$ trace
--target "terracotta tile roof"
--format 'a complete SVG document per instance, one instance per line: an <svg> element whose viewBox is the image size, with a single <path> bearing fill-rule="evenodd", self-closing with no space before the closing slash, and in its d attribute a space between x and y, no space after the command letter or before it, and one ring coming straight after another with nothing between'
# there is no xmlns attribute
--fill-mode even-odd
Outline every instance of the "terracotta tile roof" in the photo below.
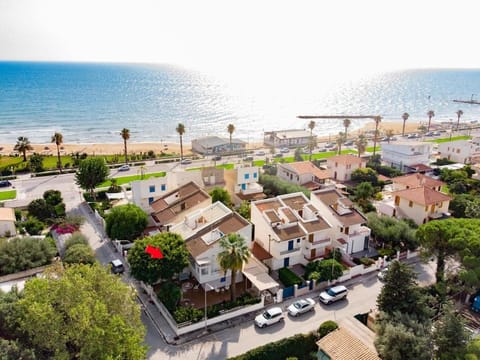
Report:
<svg viewBox="0 0 480 360"><path fill-rule="evenodd" d="M276 199L271 199L264 201L256 202L252 204L256 206L260 212L264 212L265 210L272 209L276 210L284 205L277 199L275 198Z"/></svg>
<svg viewBox="0 0 480 360"><path fill-rule="evenodd" d="M15 216L15 212L13 208L3 207L5 208L0 208L0 221L11 221L15 222L16 220Z"/></svg>
<svg viewBox="0 0 480 360"><path fill-rule="evenodd" d="M421 172L431 171L434 170L430 167L424 164L413 164L415 165L410 165L407 167L414 169L416 170L414 171Z"/></svg>
<svg viewBox="0 0 480 360"><path fill-rule="evenodd" d="M425 175L417 173L413 173L415 174L410 174L392 178L393 183L401 184L410 187L408 188L413 188L422 186L426 186L430 188L434 188L445 185L445 183L441 181L437 180Z"/></svg>
<svg viewBox="0 0 480 360"><path fill-rule="evenodd" d="M379 356L375 352L371 350L358 338L352 335L350 332L343 328L340 328L330 333L318 341L317 344L321 350L327 354L332 360L381 360Z"/></svg>
<svg viewBox="0 0 480 360"><path fill-rule="evenodd" d="M366 163L366 160L360 157L350 154L345 154L341 155L337 155L329 158L327 158L327 162L330 162L337 163L345 165Z"/></svg>
<svg viewBox="0 0 480 360"><path fill-rule="evenodd" d="M392 195L393 197L398 196L405 199L425 206L446 201L452 200L453 198L441 192L437 191L425 186L424 186L411 189L407 189L393 192Z"/></svg>
<svg viewBox="0 0 480 360"><path fill-rule="evenodd" d="M312 193L312 195L316 197L327 206L333 215L339 222L342 226L346 227L357 224L363 224L367 222L367 220L359 211L352 207L346 212L342 214L338 211L335 210L335 206L338 206L339 202L346 205L352 202L348 199L337 190L335 189L330 190L323 190Z"/></svg>
<svg viewBox="0 0 480 360"><path fill-rule="evenodd" d="M242 217L234 212L226 216L206 227L202 229L198 232L188 239L186 239L186 246L188 250L193 257L196 257L200 255L216 244L219 241L215 241L208 245L202 238L202 237L210 232L214 229L219 229L222 233L226 235L238 232L239 231L249 225L249 222Z"/></svg>
<svg viewBox="0 0 480 360"><path fill-rule="evenodd" d="M390 177L385 176L381 174L378 175L378 180L381 181L386 182L384 183L390 182L391 184L392 180Z"/></svg>
<svg viewBox="0 0 480 360"><path fill-rule="evenodd" d="M164 195L155 201L150 205L153 210L152 217L158 222L162 224L167 224L172 219L182 212L202 202L210 199L210 196L194 182L190 182Z"/></svg>
<svg viewBox="0 0 480 360"><path fill-rule="evenodd" d="M273 256L258 243L254 241L252 249L252 253L257 259L261 261L269 259L273 257Z"/></svg>
<svg viewBox="0 0 480 360"><path fill-rule="evenodd" d="M278 165L286 169L299 175L312 174L318 178L323 180L331 178L331 174L328 170L324 170L319 168L309 161L303 161L299 162L296 162L281 164Z"/></svg>
<svg viewBox="0 0 480 360"><path fill-rule="evenodd" d="M273 230L280 240L281 241L291 240L294 239L306 236L307 235L303 230L297 223L296 225L285 227L273 227Z"/></svg>

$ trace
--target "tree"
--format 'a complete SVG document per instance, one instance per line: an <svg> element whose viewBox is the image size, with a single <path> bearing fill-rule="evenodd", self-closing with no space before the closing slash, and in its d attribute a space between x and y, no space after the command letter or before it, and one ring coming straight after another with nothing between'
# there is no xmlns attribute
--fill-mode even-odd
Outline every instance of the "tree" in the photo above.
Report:
<svg viewBox="0 0 480 360"><path fill-rule="evenodd" d="M354 194L355 192L355 198L357 202L366 201L372 198L375 193L376 193L375 189L371 183L369 182L363 182L361 183L355 187Z"/></svg>
<svg viewBox="0 0 480 360"><path fill-rule="evenodd" d="M441 360L464 359L464 354L466 353L469 336L465 328L465 325L460 314L456 313L452 305L450 304L443 305L443 313L435 323L434 326L433 337L435 346L434 348L435 358Z"/></svg>
<svg viewBox="0 0 480 360"><path fill-rule="evenodd" d="M405 135L405 126L406 122L408 119L410 115L406 112L402 114L403 125L402 128L402 137L406 136Z"/></svg>
<svg viewBox="0 0 480 360"><path fill-rule="evenodd" d="M231 296L231 301L236 300L236 277L237 271L242 270L244 262L247 262L251 255L244 238L238 234L232 233L227 236L222 238L219 243L222 250L217 256L218 262L222 270L226 273L230 270L231 272L231 282L230 286Z"/></svg>
<svg viewBox="0 0 480 360"><path fill-rule="evenodd" d="M35 153L31 155L29 159L30 166L30 170L34 172L41 172L44 170L43 167L43 156L39 154Z"/></svg>
<svg viewBox="0 0 480 360"><path fill-rule="evenodd" d="M390 143L390 141L394 136L394 130L392 129L387 129L385 132L385 134L387 138L387 142Z"/></svg>
<svg viewBox="0 0 480 360"><path fill-rule="evenodd" d="M244 200L240 205L240 206L237 211L242 217L248 220L250 220L251 214L250 215L251 210L251 206L249 202Z"/></svg>
<svg viewBox="0 0 480 360"><path fill-rule="evenodd" d="M352 181L354 181L358 183L367 182L371 183L374 187L378 185L378 176L377 172L373 169L368 167L364 168L359 168L353 171L351 177Z"/></svg>
<svg viewBox="0 0 480 360"><path fill-rule="evenodd" d="M339 132L337 139L336 137L336 142L338 149L338 154L341 154L341 149L342 145L346 142L345 134L343 132Z"/></svg>
<svg viewBox="0 0 480 360"><path fill-rule="evenodd" d="M18 272L49 264L57 252L55 247L46 239L41 240L28 237L21 238L15 238L8 241L0 242L0 276Z"/></svg>
<svg viewBox="0 0 480 360"><path fill-rule="evenodd" d="M32 349L24 348L18 341L14 340L7 340L0 338L0 359L5 360L36 360L37 358L33 350Z"/></svg>
<svg viewBox="0 0 480 360"><path fill-rule="evenodd" d="M81 233L77 231L77 232L72 233L72 235L66 240L64 245L66 249L70 248L71 246L78 245L78 244L88 246L88 241L86 237Z"/></svg>
<svg viewBox="0 0 480 360"><path fill-rule="evenodd" d="M148 223L148 216L141 208L133 204L120 205L122 206L113 207L107 215L105 219L106 224L105 228L106 232L111 239L129 240L133 240L137 238L142 234Z"/></svg>
<svg viewBox="0 0 480 360"><path fill-rule="evenodd" d="M36 218L41 221L46 221L54 217L54 210L52 206L48 204L47 203L44 199L35 199L30 202L27 208L29 215L30 215Z"/></svg>
<svg viewBox="0 0 480 360"><path fill-rule="evenodd" d="M76 244L67 248L64 256L63 261L68 264L94 264L96 260L95 259L95 255L91 248L87 245L80 244Z"/></svg>
<svg viewBox="0 0 480 360"><path fill-rule="evenodd" d="M297 162L304 161L302 154L302 149L300 148L296 148L294 152L294 161Z"/></svg>
<svg viewBox="0 0 480 360"><path fill-rule="evenodd" d="M345 138L347 141L348 137L348 129L351 124L351 120L349 119L344 119L343 121L343 125L345 129Z"/></svg>
<svg viewBox="0 0 480 360"><path fill-rule="evenodd" d="M26 137L21 136L17 138L17 142L15 146L14 145L14 150L22 153L24 162L27 161L26 152L29 151L33 150L33 148L30 143L29 139Z"/></svg>
<svg viewBox="0 0 480 360"><path fill-rule="evenodd" d="M130 273L136 279L151 285L161 280L170 280L176 274L180 273L188 264L189 253L186 247L185 242L181 236L175 233L165 232L141 239L135 241L134 246L128 251L128 259L130 266ZM154 259L144 251L148 244L149 245L160 249L163 255L163 259Z"/></svg>
<svg viewBox="0 0 480 360"><path fill-rule="evenodd" d="M305 276L307 279L317 281L315 282L330 281L337 279L343 275L343 267L334 257L329 259L319 260L308 263L306 267Z"/></svg>
<svg viewBox="0 0 480 360"><path fill-rule="evenodd" d="M418 247L418 242L415 235L415 230L407 221L385 216L379 216L375 213L370 213L367 215L368 221L368 226L371 228L373 237L378 246L387 249L391 249L395 251L414 250Z"/></svg>
<svg viewBox="0 0 480 360"><path fill-rule="evenodd" d="M51 139L51 143L55 143L57 150L57 166L60 171L61 173L62 171L62 165L60 153L60 146L63 142L63 136L61 133L57 132L55 132Z"/></svg>
<svg viewBox="0 0 480 360"><path fill-rule="evenodd" d="M127 147L127 142L130 138L130 133L129 129L125 128L123 128L120 133L121 136L124 142L124 150L125 164L129 163L128 162Z"/></svg>
<svg viewBox="0 0 480 360"><path fill-rule="evenodd" d="M463 114L463 111L462 110L458 110L456 113L457 117L457 122L456 131L460 130L459 129L459 125L460 119Z"/></svg>
<svg viewBox="0 0 480 360"><path fill-rule="evenodd" d="M24 295L18 302L20 318L20 330L26 336L26 340L42 358L71 359L90 359L99 358L112 359L116 358L145 359L147 350L143 344L145 330L140 319L140 309L133 289L122 282L120 278L111 275L107 269L98 264L93 266L81 265L73 265L63 269L58 266L45 273L45 278L33 278L25 284Z"/></svg>
<svg viewBox="0 0 480 360"><path fill-rule="evenodd" d="M431 119L435 116L435 114L433 110L429 110L427 113L427 115L429 119L428 123L427 132L431 131L430 130L431 123Z"/></svg>
<svg viewBox="0 0 480 360"><path fill-rule="evenodd" d="M376 150L376 145L378 140L379 132L378 127L382 119L382 117L380 116L376 116L374 117L375 125L374 136L373 140L374 140L373 152L373 156L375 156Z"/></svg>
<svg viewBox="0 0 480 360"><path fill-rule="evenodd" d="M326 320L328 321L324 321L320 326L318 330L319 337L322 338L331 332L337 329L338 329L338 324L334 321L330 320Z"/></svg>
<svg viewBox="0 0 480 360"><path fill-rule="evenodd" d="M51 189L51 190L44 191L43 198L47 204L53 207L54 207L59 204L63 203L63 199L60 191Z"/></svg>
<svg viewBox="0 0 480 360"><path fill-rule="evenodd" d="M355 142L355 146L357 150L359 158L364 152L365 152L367 147L368 141L364 134L360 134Z"/></svg>
<svg viewBox="0 0 480 360"><path fill-rule="evenodd" d="M103 159L94 157L92 158L88 158L80 162L79 167L75 175L75 182L83 189L90 192L94 200L96 200L95 188L99 185L106 180L109 174L109 169L105 163Z"/></svg>
<svg viewBox="0 0 480 360"><path fill-rule="evenodd" d="M315 121L311 120L308 125L308 127L310 130L310 137L309 148L310 152L309 159L311 162L313 149L314 144L313 133L313 129L314 129L316 125Z"/></svg>
<svg viewBox="0 0 480 360"><path fill-rule="evenodd" d="M231 200L230 195L226 189L219 187L214 187L209 194L212 198L212 203L219 201L221 202L228 207L231 207Z"/></svg>
<svg viewBox="0 0 480 360"><path fill-rule="evenodd" d="M183 136L185 133L185 125L181 123L179 123L176 128L176 132L179 134L180 142L181 160L183 160Z"/></svg>
<svg viewBox="0 0 480 360"><path fill-rule="evenodd" d="M230 151L234 150L233 149L232 144L232 135L235 130L235 126L232 124L228 124L227 128L228 134L229 132L229 137Z"/></svg>

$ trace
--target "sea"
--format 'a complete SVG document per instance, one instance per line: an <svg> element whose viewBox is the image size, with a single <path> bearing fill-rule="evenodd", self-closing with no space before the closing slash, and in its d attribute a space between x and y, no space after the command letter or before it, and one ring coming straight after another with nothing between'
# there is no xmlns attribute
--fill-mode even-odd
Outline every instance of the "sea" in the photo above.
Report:
<svg viewBox="0 0 480 360"><path fill-rule="evenodd" d="M480 100L480 69L432 69L410 70L343 76L341 69L313 70L305 74L295 67L264 76L261 70L245 73L235 69L227 76L171 65L144 64L32 62L14 62L2 61L0 65L0 143L15 143L18 136L25 136L33 143L48 143L55 132L61 132L65 143L121 143L120 129L130 129L130 142L160 142L179 141L175 128L180 122L186 126L185 141L204 136L215 135L228 137L227 125L231 123L235 126L234 137L249 142L261 140L265 131L307 128L309 120L298 119L298 115L380 115L387 121L400 121L404 111L410 114L409 121L421 122L428 121L427 112L432 109L435 113L434 122L456 122L458 109L463 111L462 122L475 122L480 120L480 105L454 103L453 99ZM317 119L314 133L320 135L335 135L344 129L342 119ZM349 130L361 129L369 119L354 119Z"/></svg>

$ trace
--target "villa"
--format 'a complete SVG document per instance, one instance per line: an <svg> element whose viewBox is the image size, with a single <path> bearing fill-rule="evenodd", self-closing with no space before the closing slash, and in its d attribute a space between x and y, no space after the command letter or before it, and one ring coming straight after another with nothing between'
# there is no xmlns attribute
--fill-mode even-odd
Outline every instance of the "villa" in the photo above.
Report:
<svg viewBox="0 0 480 360"><path fill-rule="evenodd" d="M449 160L464 164L470 164L480 162L480 137L476 137L471 140L460 140L438 144L438 148L439 156L442 158L446 158Z"/></svg>
<svg viewBox="0 0 480 360"><path fill-rule="evenodd" d="M333 180L342 182L351 180L351 176L354 171L360 168L365 168L367 161L360 157L350 154L345 154L343 155L338 155L328 158L327 159L327 167L330 172L330 175Z"/></svg>
<svg viewBox="0 0 480 360"><path fill-rule="evenodd" d="M285 180L291 183L305 187L310 190L317 190L331 178L331 173L327 170L319 168L309 161L300 161L302 162L282 163L277 164L277 176L281 179Z"/></svg>
<svg viewBox="0 0 480 360"><path fill-rule="evenodd" d="M403 172L411 172L415 170L411 169L416 165L421 164L428 165L432 149L432 143L426 142L399 142L382 144L382 163L388 166L398 169Z"/></svg>

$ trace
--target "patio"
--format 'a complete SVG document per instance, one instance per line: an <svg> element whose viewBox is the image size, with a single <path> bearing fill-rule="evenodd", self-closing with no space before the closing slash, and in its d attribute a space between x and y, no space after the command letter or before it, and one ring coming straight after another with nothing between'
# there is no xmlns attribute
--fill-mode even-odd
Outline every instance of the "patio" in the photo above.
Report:
<svg viewBox="0 0 480 360"><path fill-rule="evenodd" d="M180 302L181 306L186 306L190 305L198 309L204 309L205 305L205 291L201 285L194 279L188 279L190 280L183 281L181 285L182 291L182 298ZM207 291L206 294L207 306L218 304L223 302L230 301L230 289L223 288ZM237 297L247 292L245 280L236 284L236 293Z"/></svg>

